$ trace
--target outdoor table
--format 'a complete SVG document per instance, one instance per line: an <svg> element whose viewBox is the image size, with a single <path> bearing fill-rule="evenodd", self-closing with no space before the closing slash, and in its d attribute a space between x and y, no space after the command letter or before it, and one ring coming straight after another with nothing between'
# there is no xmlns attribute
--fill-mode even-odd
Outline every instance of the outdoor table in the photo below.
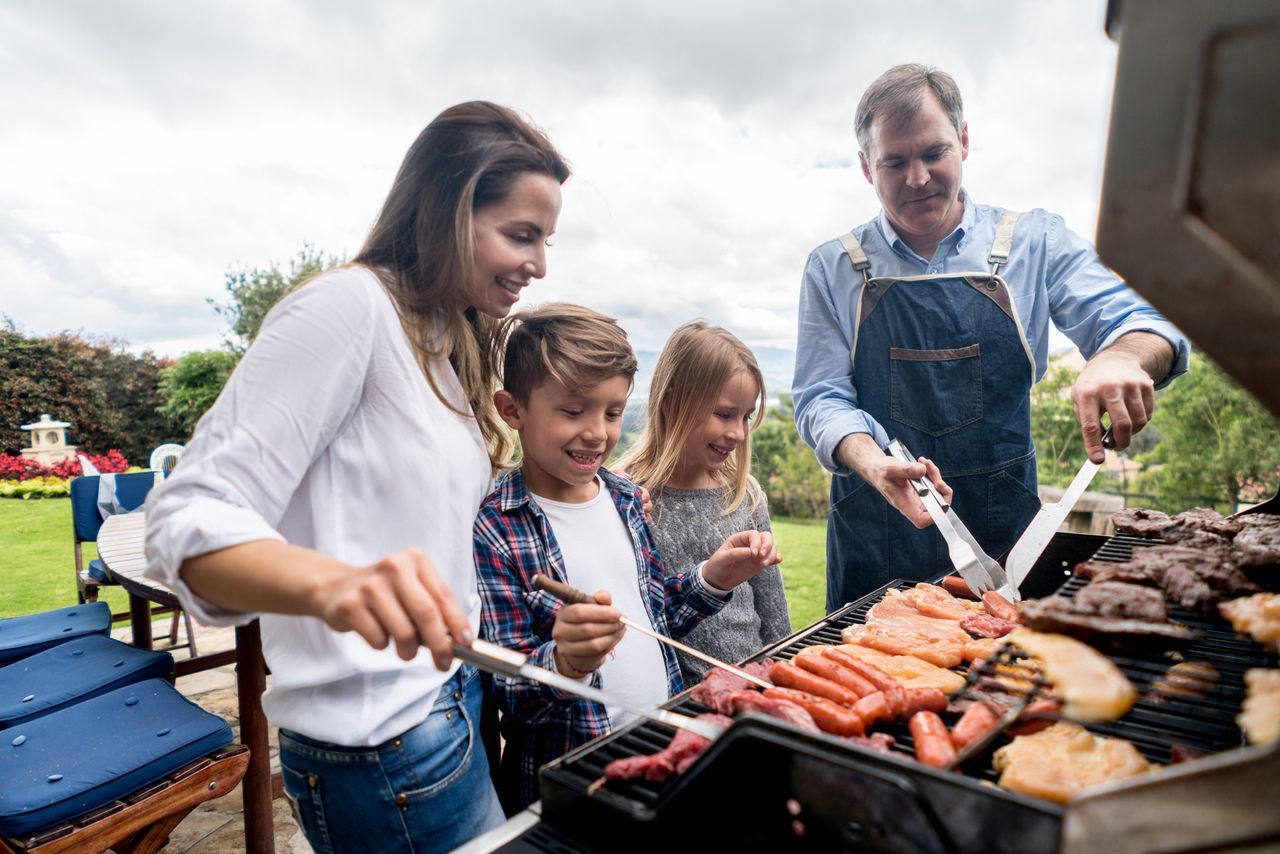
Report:
<svg viewBox="0 0 1280 854"><path fill-rule="evenodd" d="M242 781L246 848L248 852L274 852L272 813L273 782L270 768L267 721L261 706L261 695L265 688L265 665L262 655L259 623L255 622L235 628L235 649L194 657L175 663L175 678L235 662L241 740L250 750L249 766ZM151 604L181 609L181 603L169 588L144 576L145 564L145 512L136 511L107 517L96 540L99 558L109 579L123 588L129 595L133 645L152 649Z"/></svg>

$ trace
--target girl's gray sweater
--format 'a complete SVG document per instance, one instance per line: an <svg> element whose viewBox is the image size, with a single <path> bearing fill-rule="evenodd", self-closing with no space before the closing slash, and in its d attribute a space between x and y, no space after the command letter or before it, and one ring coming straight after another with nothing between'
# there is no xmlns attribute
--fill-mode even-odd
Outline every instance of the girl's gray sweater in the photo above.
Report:
<svg viewBox="0 0 1280 854"><path fill-rule="evenodd" d="M733 513L723 516L725 488L691 489L665 488L654 492L655 537L668 573L675 574L695 567L710 556L733 533L746 530L772 531L766 500L761 492L760 502L753 511L749 494ZM779 566L766 569L734 589L731 599L719 613L704 620L680 640L725 662L734 664L792 632ZM676 651L686 688L696 684L711 666L700 660ZM753 481L749 488L760 489Z"/></svg>

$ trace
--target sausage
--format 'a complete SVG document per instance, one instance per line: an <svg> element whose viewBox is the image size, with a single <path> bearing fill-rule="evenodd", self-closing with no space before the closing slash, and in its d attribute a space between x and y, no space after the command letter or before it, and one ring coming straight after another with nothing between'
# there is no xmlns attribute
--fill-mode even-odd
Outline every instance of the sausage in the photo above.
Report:
<svg viewBox="0 0 1280 854"><path fill-rule="evenodd" d="M836 647L827 647L822 650L822 656L840 666L845 673L847 679L855 679L862 684L855 689L853 681L843 683L861 697L879 690L873 683L866 679L855 665L861 660L850 654Z"/></svg>
<svg viewBox="0 0 1280 854"><path fill-rule="evenodd" d="M953 745L957 751L963 750L969 744L979 739L999 723L1000 717L988 702L979 701L972 704L964 713L952 729L950 736Z"/></svg>
<svg viewBox="0 0 1280 854"><path fill-rule="evenodd" d="M864 722L855 712L833 701L798 690L774 687L763 691L764 696L773 699L789 701L804 708L811 716L819 729L830 734L840 736L862 736L865 731Z"/></svg>
<svg viewBox="0 0 1280 854"><path fill-rule="evenodd" d="M976 601L978 598L970 589L964 579L958 576L950 575L942 578L941 585L947 592L956 597Z"/></svg>
<svg viewBox="0 0 1280 854"><path fill-rule="evenodd" d="M1044 730L1057 721L1061 713L1061 705L1060 700L1045 698L1032 701L1025 708L1015 723L1006 729L1012 735L1029 735Z"/></svg>
<svg viewBox="0 0 1280 854"><path fill-rule="evenodd" d="M822 655L809 654L796 657L793 661L797 666L814 674L837 683L855 693L859 698L875 691L875 687L852 670L845 667L833 660Z"/></svg>
<svg viewBox="0 0 1280 854"><path fill-rule="evenodd" d="M883 691L896 689L901 690L901 684L894 678L882 670L869 663L843 652L844 659L840 659L841 664L853 670L869 682L879 691Z"/></svg>
<svg viewBox="0 0 1280 854"><path fill-rule="evenodd" d="M886 692L876 692L862 698L853 706L853 710L863 721L865 726L870 727L879 722L892 720L895 716L893 705Z"/></svg>
<svg viewBox="0 0 1280 854"><path fill-rule="evenodd" d="M948 702L947 696L935 688L926 687L918 688L904 689L905 695L905 709L904 716L921 711L928 711L936 713L940 713L946 709Z"/></svg>
<svg viewBox="0 0 1280 854"><path fill-rule="evenodd" d="M986 609L991 616L1014 623L1019 623L1019 615L1016 607L996 591L992 590L983 594L982 601Z"/></svg>
<svg viewBox="0 0 1280 854"><path fill-rule="evenodd" d="M921 711L914 714L909 721L909 727L914 743L916 758L923 764L938 768L945 768L955 761L957 755L946 726L940 717L935 712Z"/></svg>
<svg viewBox="0 0 1280 854"><path fill-rule="evenodd" d="M859 699L858 695L841 685L802 669L788 662L773 662L769 672L770 680L778 687L789 688L806 692L813 695L826 698L851 708Z"/></svg>

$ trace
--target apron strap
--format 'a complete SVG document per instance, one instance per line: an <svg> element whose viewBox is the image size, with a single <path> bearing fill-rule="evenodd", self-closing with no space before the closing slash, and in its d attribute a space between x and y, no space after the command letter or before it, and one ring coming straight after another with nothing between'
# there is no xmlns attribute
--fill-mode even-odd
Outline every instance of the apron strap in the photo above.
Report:
<svg viewBox="0 0 1280 854"><path fill-rule="evenodd" d="M1014 230L1018 221L1021 216L1021 212L1006 210L1002 215L998 225L997 230L989 255L988 262L992 264L992 276L997 275L999 267L1007 262L1011 249Z"/></svg>
<svg viewBox="0 0 1280 854"><path fill-rule="evenodd" d="M869 261L858 240L850 231L840 236L840 241L852 263L855 271L860 272L865 284L869 282L869 276L868 272L870 265Z"/></svg>

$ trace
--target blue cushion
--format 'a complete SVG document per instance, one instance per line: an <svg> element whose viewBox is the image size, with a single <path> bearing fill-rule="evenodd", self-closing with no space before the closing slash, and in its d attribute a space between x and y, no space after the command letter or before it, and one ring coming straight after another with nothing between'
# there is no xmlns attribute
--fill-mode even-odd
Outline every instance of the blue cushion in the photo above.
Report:
<svg viewBox="0 0 1280 854"><path fill-rule="evenodd" d="M5 731L0 740L0 836L23 836L103 806L176 771L187 764L231 742L233 733L224 720L199 708L163 680L155 679L127 686L49 714Z"/></svg>
<svg viewBox="0 0 1280 854"><path fill-rule="evenodd" d="M103 635L90 635L46 650L18 661L0 671L0 731L64 707L127 685L148 679L167 676L173 671L173 659L170 653L140 649Z"/></svg>
<svg viewBox="0 0 1280 854"><path fill-rule="evenodd" d="M87 575L92 579L101 583L108 583L109 580L105 570L102 565L100 560L96 559L90 561L87 571Z"/></svg>
<svg viewBox="0 0 1280 854"><path fill-rule="evenodd" d="M87 476L71 479L70 490L72 516L77 540L83 542L95 542L103 520L97 504L100 476ZM115 475L115 492L118 502L129 512L142 506L148 493L155 483L155 473L150 471L123 473Z"/></svg>
<svg viewBox="0 0 1280 854"><path fill-rule="evenodd" d="M109 634L111 625L110 607L103 601L24 616L0 620L0 665L8 664L49 648L86 635Z"/></svg>

